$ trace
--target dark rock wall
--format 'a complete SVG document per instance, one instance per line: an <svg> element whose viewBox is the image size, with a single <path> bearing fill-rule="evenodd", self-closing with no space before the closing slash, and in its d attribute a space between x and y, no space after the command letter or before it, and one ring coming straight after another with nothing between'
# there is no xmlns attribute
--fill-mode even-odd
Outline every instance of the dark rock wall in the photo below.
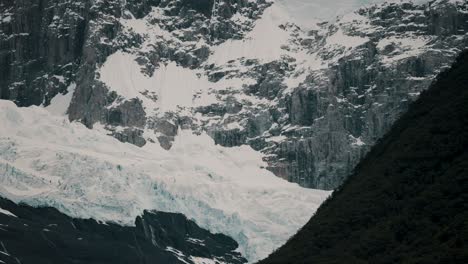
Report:
<svg viewBox="0 0 468 264"><path fill-rule="evenodd" d="M69 217L52 208L35 208L24 205L18 205L0 197L0 208L13 214L14 216L0 213L0 262L7 263L39 264L54 263L60 264L67 263L99 264L108 263L195 263L192 257L204 258L227 263L244 263L248 262L236 250L238 245L232 238L219 234L212 234L206 230L202 229L182 215L178 214L145 211L142 215L136 219L134 227L98 222L94 220L76 219Z"/></svg>
<svg viewBox="0 0 468 264"><path fill-rule="evenodd" d="M0 98L13 100L20 106L47 104L58 93L64 93L69 84L74 80L76 71L80 63L88 25L90 4L88 0L72 1L25 0L13 1L8 0L0 2L0 12L2 16L0 24Z"/></svg>

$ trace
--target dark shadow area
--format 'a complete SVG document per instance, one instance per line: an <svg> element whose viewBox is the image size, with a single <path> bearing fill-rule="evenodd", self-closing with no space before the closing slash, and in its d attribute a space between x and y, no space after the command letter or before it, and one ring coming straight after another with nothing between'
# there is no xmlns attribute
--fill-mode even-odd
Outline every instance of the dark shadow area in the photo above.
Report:
<svg viewBox="0 0 468 264"><path fill-rule="evenodd" d="M111 223L104 223L89 219L76 219L65 215L53 208L35 208L25 205L17 205L10 201L0 198L0 240L0 263L13 264L66 264L75 263L79 264L154 263L193 263L191 257L214 259L228 263L243 263L248 262L236 250L239 246L233 239L221 234L212 234L181 214L154 212L146 212L136 219L135 226L123 226Z"/></svg>

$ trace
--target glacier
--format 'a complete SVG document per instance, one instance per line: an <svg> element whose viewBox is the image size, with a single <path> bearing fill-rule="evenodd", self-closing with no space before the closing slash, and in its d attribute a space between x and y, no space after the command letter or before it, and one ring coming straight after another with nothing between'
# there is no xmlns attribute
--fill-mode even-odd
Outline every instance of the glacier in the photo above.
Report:
<svg viewBox="0 0 468 264"><path fill-rule="evenodd" d="M107 131L97 125L91 130L80 123L68 121L66 116L42 107L19 108L11 101L0 100L0 194L18 203L22 202L35 206L52 206L73 217L90 218L105 222L115 222L126 225L133 225L135 218L145 210L183 213L204 228L229 235L240 244L239 250L252 262L265 257L284 242L306 223L322 202L329 196L330 192L303 188L280 179L267 170L261 154L247 146L227 148L218 145L206 134L195 135L189 130L180 130L170 151L163 150L158 144L148 144L142 148L123 142L106 135Z"/></svg>

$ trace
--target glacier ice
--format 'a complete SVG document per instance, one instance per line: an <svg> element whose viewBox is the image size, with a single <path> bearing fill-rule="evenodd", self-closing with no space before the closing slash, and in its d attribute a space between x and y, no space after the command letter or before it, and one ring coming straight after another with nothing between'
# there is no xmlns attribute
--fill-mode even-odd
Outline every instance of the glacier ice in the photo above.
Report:
<svg viewBox="0 0 468 264"><path fill-rule="evenodd" d="M262 155L248 147L225 148L214 144L213 140L206 134L194 135L190 130L180 131L171 150L165 151L157 144L149 144L142 148L119 141L106 135L99 127L91 130L79 123L70 123L65 116L54 115L46 109L39 107L19 108L9 101L0 100L0 194L16 202L23 202L36 206L52 206L73 217L90 218L132 225L135 218L146 209L182 213L210 231L228 234L239 242L241 251L251 262L265 257L295 233L311 216L317 208L330 193L325 191L306 189L278 178L264 168L266 164L262 160Z"/></svg>

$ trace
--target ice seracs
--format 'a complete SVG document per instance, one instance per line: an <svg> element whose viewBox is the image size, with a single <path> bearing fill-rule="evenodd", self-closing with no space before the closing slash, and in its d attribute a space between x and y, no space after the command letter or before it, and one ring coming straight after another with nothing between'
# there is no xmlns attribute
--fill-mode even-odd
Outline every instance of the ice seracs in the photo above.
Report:
<svg viewBox="0 0 468 264"><path fill-rule="evenodd" d="M266 165L262 160L262 154L247 146L227 148L218 145L206 134L196 135L188 130L180 131L171 150L166 151L157 144L149 144L142 148L126 143L122 143L97 129L89 129L79 123L71 123L64 117L54 115L40 107L18 108L12 102L0 100L0 120L2 127L0 134L0 194L16 202L25 202L29 204L54 207L74 217L91 218L131 225L136 217L146 209L182 213L210 231L223 233L232 237L240 244L240 250L251 262L265 257L297 231L310 217L330 192L306 189L278 178L265 169Z"/></svg>

